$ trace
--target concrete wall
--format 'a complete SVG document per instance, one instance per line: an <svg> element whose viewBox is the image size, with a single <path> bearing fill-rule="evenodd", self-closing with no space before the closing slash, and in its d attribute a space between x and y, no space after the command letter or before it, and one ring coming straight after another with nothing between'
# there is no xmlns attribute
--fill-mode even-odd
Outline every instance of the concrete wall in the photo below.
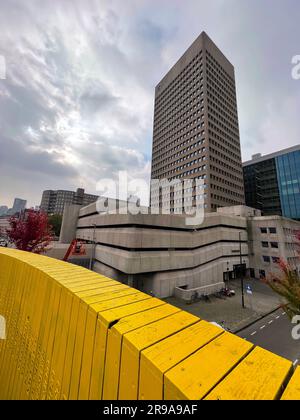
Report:
<svg viewBox="0 0 300 420"><path fill-rule="evenodd" d="M186 287L186 290L182 291L181 296L184 300L190 300L190 298L196 289L201 294L211 294L221 290L225 285L223 281L223 273L227 271L227 267L232 270L234 264L239 264L239 258L231 259L229 266L226 258L201 266L196 267L192 269L158 272L153 274L145 274L136 276L139 289L156 296L163 297L163 298L175 295L178 295L177 288L181 287ZM244 258L245 262L248 266L248 258Z"/></svg>
<svg viewBox="0 0 300 420"><path fill-rule="evenodd" d="M217 213L207 214L204 221L201 225L187 226L185 216L141 214L137 215L123 214L95 214L95 206L91 205L89 208L81 209L76 234L78 238L89 241L95 239L97 243L94 270L147 292L160 297L166 297L174 295L176 287L185 286L187 290L200 289L205 293L219 290L224 286L223 279L223 272L233 271L233 266L240 263L239 254L240 250L239 237L241 232L243 258L248 267L247 222L246 218ZM94 224L96 228L94 233Z"/></svg>
<svg viewBox="0 0 300 420"><path fill-rule="evenodd" d="M261 216L261 210L255 209L251 207L241 205L239 206L234 206L218 208L217 212L224 215L228 215L244 217L248 218L251 217L257 216L257 217Z"/></svg>
<svg viewBox="0 0 300 420"><path fill-rule="evenodd" d="M76 229L78 221L79 211L82 206L80 205L65 205L64 210L62 225L61 229L59 242L65 244L70 244L72 240L76 237Z"/></svg>

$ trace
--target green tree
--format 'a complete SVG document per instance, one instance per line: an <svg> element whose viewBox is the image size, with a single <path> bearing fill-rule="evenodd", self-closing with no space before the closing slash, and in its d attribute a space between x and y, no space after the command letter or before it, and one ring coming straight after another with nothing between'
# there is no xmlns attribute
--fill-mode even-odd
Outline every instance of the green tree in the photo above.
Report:
<svg viewBox="0 0 300 420"><path fill-rule="evenodd" d="M51 225L53 230L56 237L59 237L60 235L61 228L62 222L62 216L57 214L55 214L50 216L49 216L48 220L50 225Z"/></svg>

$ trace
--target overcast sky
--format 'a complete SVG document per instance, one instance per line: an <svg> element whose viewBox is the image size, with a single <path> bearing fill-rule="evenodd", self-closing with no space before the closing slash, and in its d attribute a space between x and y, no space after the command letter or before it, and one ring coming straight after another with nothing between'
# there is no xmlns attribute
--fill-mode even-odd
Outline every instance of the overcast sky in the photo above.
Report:
<svg viewBox="0 0 300 420"><path fill-rule="evenodd" d="M129 170L130 176L149 179L151 162L154 87L199 34L204 29L235 67L243 160L258 152L267 153L300 143L300 82L291 77L293 56L300 54L300 0L39 0L1 0L0 25L0 54L6 59L6 79L0 81L0 204L11 206L14 197L27 198L29 206L39 204L43 189L73 189L83 186L89 193L96 193L96 182L102 178L114 177L119 170Z"/></svg>

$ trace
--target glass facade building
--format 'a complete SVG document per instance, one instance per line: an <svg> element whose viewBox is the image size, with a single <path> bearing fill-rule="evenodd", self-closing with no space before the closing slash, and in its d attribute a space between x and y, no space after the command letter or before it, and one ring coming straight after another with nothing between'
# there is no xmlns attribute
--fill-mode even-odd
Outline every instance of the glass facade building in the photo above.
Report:
<svg viewBox="0 0 300 420"><path fill-rule="evenodd" d="M266 156L256 155L249 161L244 163L243 166L246 205L256 208L261 210L263 215L278 215L293 219L300 220L300 145Z"/></svg>
<svg viewBox="0 0 300 420"><path fill-rule="evenodd" d="M282 155L275 158L276 164L278 182L282 213L283 216L294 219L300 219L300 150L298 150L293 152Z"/></svg>

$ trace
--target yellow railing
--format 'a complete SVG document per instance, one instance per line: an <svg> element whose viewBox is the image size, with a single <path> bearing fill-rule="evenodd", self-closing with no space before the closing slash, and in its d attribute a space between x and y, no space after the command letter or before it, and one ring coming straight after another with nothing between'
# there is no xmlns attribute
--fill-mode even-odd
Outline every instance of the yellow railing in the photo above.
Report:
<svg viewBox="0 0 300 420"><path fill-rule="evenodd" d="M300 368L294 374L291 362L255 346L250 343L173 306L120 283L80 267L42 256L0 247L0 315L6 319L6 340L0 339L0 399L230 399L300 399Z"/></svg>

